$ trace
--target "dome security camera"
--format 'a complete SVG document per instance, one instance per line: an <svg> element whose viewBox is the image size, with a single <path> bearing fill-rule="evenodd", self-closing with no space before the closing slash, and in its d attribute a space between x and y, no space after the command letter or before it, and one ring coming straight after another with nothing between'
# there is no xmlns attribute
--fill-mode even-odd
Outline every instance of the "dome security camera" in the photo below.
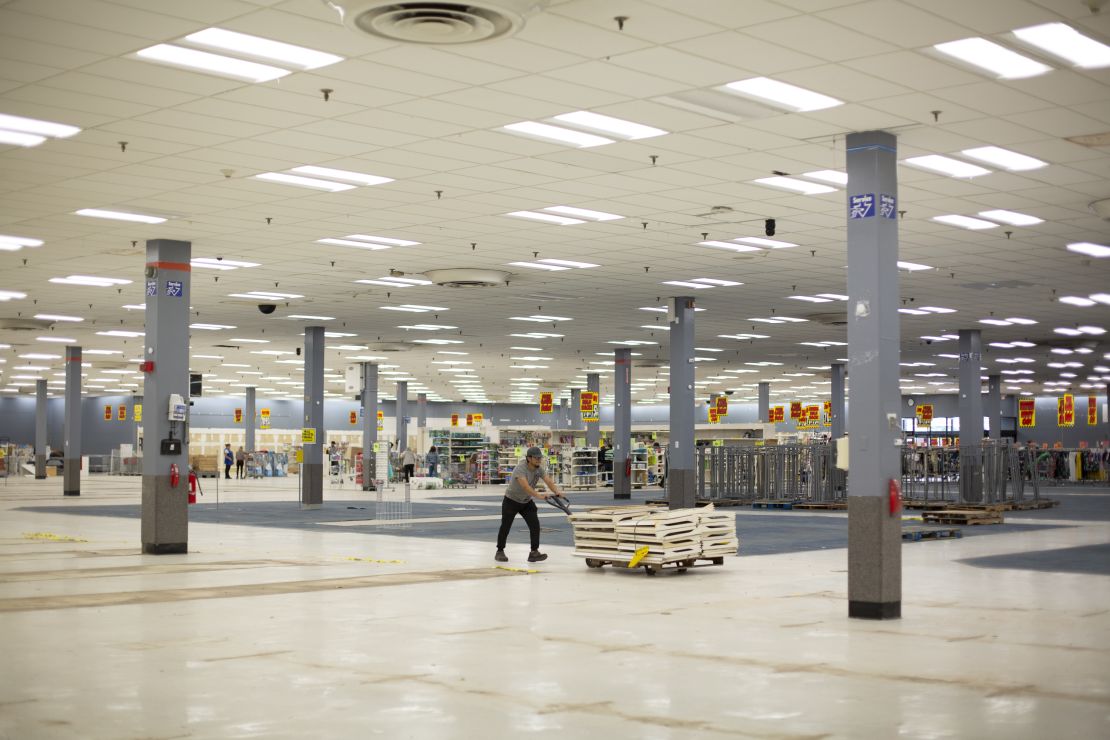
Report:
<svg viewBox="0 0 1110 740"><path fill-rule="evenodd" d="M767 237L771 237L775 235L776 231L776 222L774 218L770 218L765 220L765 234Z"/></svg>
<svg viewBox="0 0 1110 740"><path fill-rule="evenodd" d="M275 304L258 304L257 308L262 314L267 315L274 313L277 307Z"/></svg>

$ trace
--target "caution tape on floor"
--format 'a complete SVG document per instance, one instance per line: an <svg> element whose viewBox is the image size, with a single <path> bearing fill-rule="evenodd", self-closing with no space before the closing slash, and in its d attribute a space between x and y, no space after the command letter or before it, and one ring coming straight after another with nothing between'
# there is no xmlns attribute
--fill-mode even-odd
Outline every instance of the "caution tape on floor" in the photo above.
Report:
<svg viewBox="0 0 1110 740"><path fill-rule="evenodd" d="M26 532L21 535L26 539L81 543L88 542L88 540L55 534L46 532Z"/></svg>
<svg viewBox="0 0 1110 740"><path fill-rule="evenodd" d="M389 564L393 565L398 564L403 564L406 562L402 560L388 559L362 558L358 557L348 557L347 560L352 561L364 562L382 564Z"/></svg>
<svg viewBox="0 0 1110 740"><path fill-rule="evenodd" d="M504 566L493 566L494 569L498 569L513 572L523 573L530 574L535 574L540 571L532 569L519 568Z"/></svg>

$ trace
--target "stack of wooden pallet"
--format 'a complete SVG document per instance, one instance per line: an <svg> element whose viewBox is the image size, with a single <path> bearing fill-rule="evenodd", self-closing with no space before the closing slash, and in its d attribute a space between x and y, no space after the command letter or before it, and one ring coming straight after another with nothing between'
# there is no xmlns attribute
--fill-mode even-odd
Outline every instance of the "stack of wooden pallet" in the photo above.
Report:
<svg viewBox="0 0 1110 740"><path fill-rule="evenodd" d="M654 564L736 555L739 544L736 532L734 515L715 511L713 505L700 508L671 510L645 506L614 507L596 508L570 516L575 540L575 556L610 562L629 562L641 548L647 547L647 553L640 562Z"/></svg>

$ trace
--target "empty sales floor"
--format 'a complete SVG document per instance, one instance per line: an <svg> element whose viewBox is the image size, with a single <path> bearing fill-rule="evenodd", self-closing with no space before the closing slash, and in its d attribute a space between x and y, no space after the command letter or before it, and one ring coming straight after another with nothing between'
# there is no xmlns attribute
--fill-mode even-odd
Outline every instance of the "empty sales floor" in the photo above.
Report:
<svg viewBox="0 0 1110 740"><path fill-rule="evenodd" d="M0 482L0 738L589 738L1090 738L1110 736L1110 488L1048 489L1062 507L1010 514L1002 526L967 527L962 539L914 542L903 545L903 619L877 623L846 618L846 518L842 513L736 511L742 551L723 565L646 577L641 570L589 569L571 554L569 525L554 508L541 512L547 562L528 568L525 524L518 519L508 548L512 570L492 567L501 489L416 492L407 511L395 491L379 509L374 495L339 487L326 488L323 510L300 512L294 481L221 482L217 511L215 480L205 480L204 502L192 508L188 555L143 556L139 549L138 477L88 480L80 500L62 498L60 480ZM574 497L580 506L612 499L599 494Z"/></svg>

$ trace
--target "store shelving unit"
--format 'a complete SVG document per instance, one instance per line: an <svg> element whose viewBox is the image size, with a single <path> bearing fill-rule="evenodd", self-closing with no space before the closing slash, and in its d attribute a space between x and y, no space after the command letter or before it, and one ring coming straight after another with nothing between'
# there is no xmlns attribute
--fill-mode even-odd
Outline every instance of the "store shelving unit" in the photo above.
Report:
<svg viewBox="0 0 1110 740"><path fill-rule="evenodd" d="M599 486L598 452L597 448L589 447L582 447L573 449L571 460L571 471L569 487L573 490L595 489Z"/></svg>
<svg viewBox="0 0 1110 740"><path fill-rule="evenodd" d="M630 456L631 484L633 488L642 488L646 486L648 482L648 450L643 447L631 449L629 455Z"/></svg>

